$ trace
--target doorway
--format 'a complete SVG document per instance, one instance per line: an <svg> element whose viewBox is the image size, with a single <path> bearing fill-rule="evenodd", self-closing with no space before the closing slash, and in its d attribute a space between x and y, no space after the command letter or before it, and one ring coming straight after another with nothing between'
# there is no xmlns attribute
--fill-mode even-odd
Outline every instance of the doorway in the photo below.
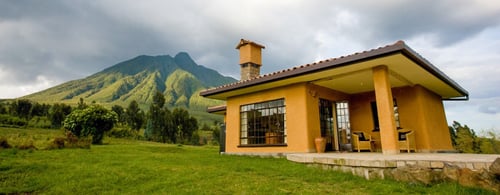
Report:
<svg viewBox="0 0 500 195"><path fill-rule="evenodd" d="M320 99L319 104L320 123L321 137L324 137L326 140L326 144L325 151L332 151L336 150L335 143L335 138L333 130L334 129L333 124L334 126L333 119L334 119L333 114L333 109L332 102L328 100L324 99Z"/></svg>
<svg viewBox="0 0 500 195"><path fill-rule="evenodd" d="M350 135L351 135L349 111L349 105L348 101L339 101L335 103L336 109L337 127L338 135L339 150L342 151L350 151L352 150L351 141Z"/></svg>
<svg viewBox="0 0 500 195"><path fill-rule="evenodd" d="M319 104L320 120L320 124L321 136L326 139L326 151L351 151L350 136L350 127L349 114L348 101L341 101L335 102L328 100L324 99L320 99Z"/></svg>

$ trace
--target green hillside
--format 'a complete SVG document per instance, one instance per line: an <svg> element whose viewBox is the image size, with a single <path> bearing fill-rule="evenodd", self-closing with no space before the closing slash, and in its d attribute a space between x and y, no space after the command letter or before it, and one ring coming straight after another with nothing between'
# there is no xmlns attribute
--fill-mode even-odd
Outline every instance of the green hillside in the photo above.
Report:
<svg viewBox="0 0 500 195"><path fill-rule="evenodd" d="M81 97L86 103L94 102L109 107L113 105L119 105L125 107L133 100L137 101L143 110L147 110L154 94L156 90L162 91L165 95L167 106L171 108L176 107L182 107L187 109L194 115L202 119L209 119L214 117L205 113L207 106L222 104L222 102L201 97L198 95L201 90L237 81L233 78L223 76L216 71L202 66L195 63L187 53L182 52L173 57L168 55L156 56L147 56L143 55L117 64L85 78L71 81L62 84L39 92L22 97L19 99L27 99L41 103L64 103L72 105L76 105Z"/></svg>

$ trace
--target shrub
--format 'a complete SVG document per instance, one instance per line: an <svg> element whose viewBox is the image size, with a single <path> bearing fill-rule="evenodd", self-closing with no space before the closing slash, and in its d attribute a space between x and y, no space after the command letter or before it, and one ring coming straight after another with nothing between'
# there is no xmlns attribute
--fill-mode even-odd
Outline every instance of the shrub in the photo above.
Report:
<svg viewBox="0 0 500 195"><path fill-rule="evenodd" d="M194 132L191 137L191 140L190 141L192 145L200 145L205 144L207 143L202 143L202 141L200 141L200 136L198 131L196 132Z"/></svg>
<svg viewBox="0 0 500 195"><path fill-rule="evenodd" d="M13 147L9 144L7 139L3 137L0 137L0 148L5 148L5 149Z"/></svg>
<svg viewBox="0 0 500 195"><path fill-rule="evenodd" d="M79 148L90 149L91 143L92 143L92 139L89 137L81 137L79 138L69 131L67 131L66 134L66 140L67 144L65 144L65 147L70 148Z"/></svg>
<svg viewBox="0 0 500 195"><path fill-rule="evenodd" d="M81 110L80 109L72 111L65 119L63 124L64 128L70 131L75 135L80 138L85 137L92 136L92 144L101 144L103 139L104 133L112 129L116 121L117 123L117 115L114 111L110 111L103 107L98 105L93 105L88 107Z"/></svg>
<svg viewBox="0 0 500 195"><path fill-rule="evenodd" d="M129 129L121 128L115 128L106 134L111 137L122 138L136 138L137 136L137 132L138 131Z"/></svg>
<svg viewBox="0 0 500 195"><path fill-rule="evenodd" d="M66 139L61 137L57 137L53 139L48 148L49 149L61 149L65 147L65 143Z"/></svg>
<svg viewBox="0 0 500 195"><path fill-rule="evenodd" d="M0 114L0 124L4 125L2 126L17 127L21 127L26 125L27 123L25 119L21 119L21 118L5 114Z"/></svg>
<svg viewBox="0 0 500 195"><path fill-rule="evenodd" d="M35 116L28 121L28 126L30 127L43 128L48 129L52 127L52 125L50 119L47 118L49 117L41 116Z"/></svg>

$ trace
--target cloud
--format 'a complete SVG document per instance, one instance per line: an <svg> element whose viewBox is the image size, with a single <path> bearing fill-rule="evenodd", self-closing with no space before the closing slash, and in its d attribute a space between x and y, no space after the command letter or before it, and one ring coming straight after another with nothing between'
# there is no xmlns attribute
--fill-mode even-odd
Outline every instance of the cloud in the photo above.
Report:
<svg viewBox="0 0 500 195"><path fill-rule="evenodd" d="M366 32L360 34L364 42L392 41L395 39L401 39L405 40L414 38L420 36L435 37L434 41L437 46L444 46L451 45L464 40L488 28L499 24L499 20L491 20L500 17L500 6L496 2L490 1L478 1L456 0L433 1L429 0L417 1L404 1L387 0L385 1L372 1L368 2L350 1L343 1L342 6L360 16L360 24Z"/></svg>
<svg viewBox="0 0 500 195"><path fill-rule="evenodd" d="M498 105L483 105L479 107L479 112L487 114L495 114L500 113L500 106Z"/></svg>
<svg viewBox="0 0 500 195"><path fill-rule="evenodd" d="M0 92L0 98L22 96L70 80L82 78L112 65L139 55L173 55L182 51L188 52L197 62L230 76L239 77L238 52L234 48L241 37L266 45L263 55L263 74L328 58L349 54L390 44L403 39L414 49L470 92L471 101L446 103L451 116L467 120L459 114L467 109L468 115L474 115L475 123L499 125L498 106L500 80L498 64L500 60L500 21L500 5L495 1L445 0L441 1L423 0L419 1L401 0L358 1L346 0L331 1L327 0L254 0L250 1L236 0L232 1L220 0L207 1L201 0L168 1L158 0L139 1L129 0L66 1L62 0L44 1L29 0L3 1L0 7Z"/></svg>

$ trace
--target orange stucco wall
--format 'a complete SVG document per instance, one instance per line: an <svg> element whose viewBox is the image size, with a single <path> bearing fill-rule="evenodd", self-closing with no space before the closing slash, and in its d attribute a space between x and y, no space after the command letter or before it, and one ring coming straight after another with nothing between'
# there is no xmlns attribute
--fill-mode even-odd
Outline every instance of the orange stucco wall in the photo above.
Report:
<svg viewBox="0 0 500 195"><path fill-rule="evenodd" d="M437 95L418 85L413 87L393 88L392 93L398 105L401 128L414 130L417 151L424 152L431 152L452 150L453 149L444 111L444 107L441 98ZM353 131L363 131L371 134L375 137L380 137L379 133L373 133L374 126L372 117L372 113L370 103L376 100L373 92L369 93L356 94L351 96L350 101L351 126Z"/></svg>
<svg viewBox="0 0 500 195"><path fill-rule="evenodd" d="M278 88L257 93L247 94L243 96L232 97L227 100L226 123L226 152L230 153L249 152L309 152L312 148L312 141L307 141L313 135L307 130L311 128L311 123L308 121L315 121L307 114L309 111L307 105L311 103L311 101L307 92L307 84L298 84L285 87ZM286 107L286 140L287 146L253 147L240 147L240 106L242 105L260 102L283 98L284 98Z"/></svg>
<svg viewBox="0 0 500 195"><path fill-rule="evenodd" d="M418 85L405 92L399 92L397 95L405 98L400 98L404 103L400 108L400 114L402 117L401 121L402 127L406 123L409 129L415 129L415 133L417 148L417 150L424 152L444 151L453 149L446 119L444 108L441 97Z"/></svg>
<svg viewBox="0 0 500 195"><path fill-rule="evenodd" d="M314 138L320 136L319 111L318 102L319 98L329 99L333 101L338 100L344 100L349 97L345 94L310 84L303 83L301 84L296 84L274 89L240 96L232 97L227 100L226 121L226 153L265 153L269 152L274 153L305 152L315 152L314 143ZM287 146L280 146L248 147L240 146L240 106L242 105L272 100L284 98L286 107L286 142Z"/></svg>
<svg viewBox="0 0 500 195"><path fill-rule="evenodd" d="M318 102L320 98L334 101L349 100L351 131L363 131L370 134L377 134L372 132L374 128L370 103L375 101L375 93L371 92L352 95L346 94L311 84L301 83L245 95L227 98L226 123L226 153L277 153L300 152L315 152L313 140L320 135ZM453 150L447 125L442 102L439 96L417 85L412 87L392 88L392 94L398 104L401 127L415 130L417 151L432 152L444 150ZM286 106L286 126L287 146L240 147L240 106L242 105L278 99L284 98Z"/></svg>

